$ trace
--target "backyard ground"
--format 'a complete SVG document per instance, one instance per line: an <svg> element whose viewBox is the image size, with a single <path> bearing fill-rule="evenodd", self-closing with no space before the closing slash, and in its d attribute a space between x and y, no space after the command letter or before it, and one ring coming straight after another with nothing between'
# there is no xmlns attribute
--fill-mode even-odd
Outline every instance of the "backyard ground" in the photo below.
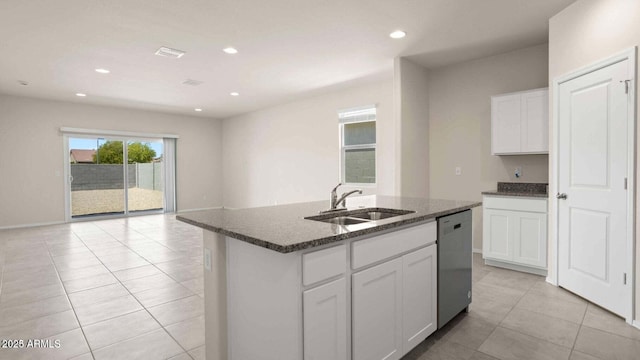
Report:
<svg viewBox="0 0 640 360"><path fill-rule="evenodd" d="M124 189L116 189L114 190L83 190L71 192L72 216L76 216L96 214L124 212ZM163 192L158 190L153 190L137 188L129 188L128 194L129 211L137 211L163 208Z"/></svg>

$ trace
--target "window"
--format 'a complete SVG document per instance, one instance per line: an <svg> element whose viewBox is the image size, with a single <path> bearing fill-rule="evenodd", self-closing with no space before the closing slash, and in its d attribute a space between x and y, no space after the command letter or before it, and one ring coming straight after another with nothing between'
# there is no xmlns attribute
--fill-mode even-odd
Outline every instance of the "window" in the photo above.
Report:
<svg viewBox="0 0 640 360"><path fill-rule="evenodd" d="M358 184L376 184L376 106L369 106L343 110L339 111L339 117L341 153L341 178L343 183Z"/></svg>

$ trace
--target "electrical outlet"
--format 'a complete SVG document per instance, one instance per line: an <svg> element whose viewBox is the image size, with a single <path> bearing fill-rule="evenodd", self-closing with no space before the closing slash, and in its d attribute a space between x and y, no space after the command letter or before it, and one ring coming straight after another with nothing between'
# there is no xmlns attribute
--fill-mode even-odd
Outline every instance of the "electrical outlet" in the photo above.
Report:
<svg viewBox="0 0 640 360"><path fill-rule="evenodd" d="M204 248L204 266L207 271L211 271L211 250L207 248Z"/></svg>
<svg viewBox="0 0 640 360"><path fill-rule="evenodd" d="M455 174L456 176L460 176L462 172L462 171L460 166L456 166L458 167L455 167Z"/></svg>

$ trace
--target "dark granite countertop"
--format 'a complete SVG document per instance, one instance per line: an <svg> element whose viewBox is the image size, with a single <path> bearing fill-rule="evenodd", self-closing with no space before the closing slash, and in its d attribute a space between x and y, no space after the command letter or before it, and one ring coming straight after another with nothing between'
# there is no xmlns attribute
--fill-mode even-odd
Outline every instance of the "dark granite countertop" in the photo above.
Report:
<svg viewBox="0 0 640 360"><path fill-rule="evenodd" d="M490 191L485 191L481 193L484 195L509 196L516 197L529 197L544 198L548 198L548 194L544 194L525 192L510 192Z"/></svg>
<svg viewBox="0 0 640 360"><path fill-rule="evenodd" d="M498 182L496 191L485 191L481 193L484 195L513 196L520 197L533 197L548 198L548 184L544 183L526 183L504 182Z"/></svg>
<svg viewBox="0 0 640 360"><path fill-rule="evenodd" d="M455 213L481 205L481 202L396 197L389 196L360 196L347 199L348 211L364 208L379 208L411 210L416 212L386 219L351 225L340 225L305 219L305 217L313 216L328 208L328 201L321 201L264 207L232 210L228 209L216 209L179 214L176 218L181 221L215 232L279 252L288 253L382 231Z"/></svg>

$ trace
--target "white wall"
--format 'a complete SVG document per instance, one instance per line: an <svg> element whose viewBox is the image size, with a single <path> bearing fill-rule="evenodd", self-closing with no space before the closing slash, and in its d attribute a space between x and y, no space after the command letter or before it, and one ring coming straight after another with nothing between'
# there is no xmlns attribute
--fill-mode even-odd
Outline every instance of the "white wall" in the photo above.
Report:
<svg viewBox="0 0 640 360"><path fill-rule="evenodd" d="M0 199L0 227L7 227L64 221L64 161L63 138L59 127L69 127L172 134L181 136L177 141L177 209L182 210L222 206L221 145L222 126L219 120L135 110L0 95Z"/></svg>
<svg viewBox="0 0 640 360"><path fill-rule="evenodd" d="M581 0L573 4L555 16L550 20L549 43L549 82L556 78L622 51L640 44L640 0ZM640 266L636 266L636 299L640 299ZM556 213L550 213L549 220L551 229L555 228ZM636 237L636 265L640 257L640 244ZM640 212L636 205L636 234L640 233L638 217ZM551 263L556 261L555 254L551 248L549 258ZM640 301L636 300L636 320L640 309ZM638 188L640 175L636 170L636 189ZM636 204L640 203L640 192L636 190ZM640 136L640 126L635 125L639 132L636 135L636 145ZM637 146L636 163L640 157L640 147ZM552 178L556 175L554 170L551 166L549 171ZM636 90L637 102L640 105L640 94ZM556 192L556 188L550 188L551 194ZM553 132L553 128L550 124L550 131ZM549 95L553 100L553 94Z"/></svg>
<svg viewBox="0 0 640 360"><path fill-rule="evenodd" d="M396 177L397 193L402 196L415 197L429 197L429 101L428 70L404 58L396 58L394 62L395 81L394 86L394 93L396 125Z"/></svg>
<svg viewBox="0 0 640 360"><path fill-rule="evenodd" d="M548 82L548 52L547 43L511 52L436 69L429 72L429 114L430 194L432 198L438 198L482 201L481 191L495 190L498 181L538 182L548 182L548 155L491 156L491 95L545 87ZM482 249L482 209L477 207L473 211L474 249ZM523 176L517 180L513 173L516 166L521 166ZM455 169L458 165L462 171L460 176L455 176Z"/></svg>
<svg viewBox="0 0 640 360"><path fill-rule="evenodd" d="M377 186L363 189L365 194L394 194L394 132L392 100L393 94L391 80L379 83L353 88L270 108L223 120L224 206L234 208L240 208L329 199L329 191L340 181L339 162L339 131L337 111L341 109L377 103L377 172ZM343 187L340 191L348 191L349 187Z"/></svg>

